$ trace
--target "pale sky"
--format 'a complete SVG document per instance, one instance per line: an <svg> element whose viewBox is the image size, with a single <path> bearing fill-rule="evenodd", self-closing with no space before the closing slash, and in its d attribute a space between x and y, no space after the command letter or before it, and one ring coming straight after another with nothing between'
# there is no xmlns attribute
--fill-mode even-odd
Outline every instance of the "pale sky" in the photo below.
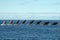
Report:
<svg viewBox="0 0 60 40"><path fill-rule="evenodd" d="M59 19L60 16L59 16L60 14L59 13L60 13L60 0L0 0L0 16L1 16L1 19L5 18L5 17L9 19L10 16L13 19L13 15L15 17L16 16L19 19L19 17L22 17L20 16L21 14L25 14L25 17L28 16L29 13L32 13L31 15L29 15L30 16L32 15L33 16L36 17L34 16L36 13L39 13L37 14L37 17L38 15L41 15L41 12L43 12L43 13L48 12L48 13L51 12L52 15L52 12L57 13L56 15L58 16L58 17L55 18L55 16L54 19L56 19L56 18ZM42 14L45 15L45 16L48 15L49 16L47 13L46 15L45 14ZM53 19L52 17L51 19ZM8 16L8 15L10 15ZM50 16L52 16L50 15ZM6 16L4 17L4 16ZM47 19L47 17L46 18ZM6 13L7 13L7 14ZM28 13L28 14L27 14ZM33 15L34 14L34 15ZM24 16L24 15L23 15ZM54 16L54 15L53 15ZM2 16L3 16L3 17ZM42 16L41 16L42 17ZM33 19L33 18L32 18ZM35 18L36 19L36 18ZM39 18L38 19L39 19ZM41 19L42 19L42 18Z"/></svg>
<svg viewBox="0 0 60 40"><path fill-rule="evenodd" d="M60 0L0 0L0 12L60 12Z"/></svg>

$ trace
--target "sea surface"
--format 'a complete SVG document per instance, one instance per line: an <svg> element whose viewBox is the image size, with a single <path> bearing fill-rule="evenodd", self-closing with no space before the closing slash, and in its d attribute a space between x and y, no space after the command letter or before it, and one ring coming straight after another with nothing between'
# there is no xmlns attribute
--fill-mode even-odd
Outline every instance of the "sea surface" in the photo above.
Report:
<svg viewBox="0 0 60 40"><path fill-rule="evenodd" d="M60 20L0 20L0 40L60 40ZM5 25L2 25L3 24ZM10 25L9 26L9 24L10 24Z"/></svg>

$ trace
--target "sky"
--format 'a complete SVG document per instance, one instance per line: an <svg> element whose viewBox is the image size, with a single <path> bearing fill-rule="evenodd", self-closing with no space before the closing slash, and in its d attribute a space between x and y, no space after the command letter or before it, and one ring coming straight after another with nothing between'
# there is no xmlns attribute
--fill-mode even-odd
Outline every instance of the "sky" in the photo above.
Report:
<svg viewBox="0 0 60 40"><path fill-rule="evenodd" d="M0 0L0 12L60 12L60 0Z"/></svg>
<svg viewBox="0 0 60 40"><path fill-rule="evenodd" d="M46 13L47 12L47 13L53 13L54 12L54 13L57 13L57 15L60 15L59 13L60 13L60 0L0 0L0 16L2 17L3 16L3 17L5 16L9 18L9 17L13 17L13 16L15 17L16 16L19 17L21 14L24 14L27 15L28 12L28 14L31 13L31 15L29 15L30 16L34 14L35 15L37 13L38 13L37 16L40 15L41 13ZM11 15L8 17L8 15ZM42 14L45 15L45 14ZM6 14L6 13L8 13ZM49 15L47 14L49 16ZM16 15L14 16L14 15ZM58 18L58 19L60 19ZM24 15L23 16L24 16ZM51 15L50 15L51 16ZM58 17L59 17L59 16ZM1 18L2 19L2 18ZM55 19L56 19L56 18Z"/></svg>

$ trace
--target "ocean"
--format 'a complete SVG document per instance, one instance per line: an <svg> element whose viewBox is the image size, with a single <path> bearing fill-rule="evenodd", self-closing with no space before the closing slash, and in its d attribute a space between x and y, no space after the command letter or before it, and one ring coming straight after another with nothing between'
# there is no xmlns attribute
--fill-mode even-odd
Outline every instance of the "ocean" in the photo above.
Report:
<svg viewBox="0 0 60 40"><path fill-rule="evenodd" d="M0 40L60 40L60 20L0 20ZM2 26L2 24L3 24L3 25Z"/></svg>

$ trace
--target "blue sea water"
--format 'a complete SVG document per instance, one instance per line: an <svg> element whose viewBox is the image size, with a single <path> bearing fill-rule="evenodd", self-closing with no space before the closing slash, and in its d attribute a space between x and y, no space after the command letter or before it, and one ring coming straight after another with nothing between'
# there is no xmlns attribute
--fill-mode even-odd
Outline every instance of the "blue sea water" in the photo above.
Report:
<svg viewBox="0 0 60 40"><path fill-rule="evenodd" d="M12 25L7 25L9 22L9 20L6 20L6 24L5 25L1 25L1 23L4 21L0 20L0 40L60 40L60 20L41 20L40 19L41 23L37 25L35 24L40 20L34 20L34 22L30 24L29 25L30 20L26 20L26 22L22 25L21 23L25 20L20 20L18 24L16 25L13 24L17 21L15 20L14 19ZM44 23L45 23L48 22L50 23L44 25ZM53 23L55 23L56 22L58 23L54 25Z"/></svg>

